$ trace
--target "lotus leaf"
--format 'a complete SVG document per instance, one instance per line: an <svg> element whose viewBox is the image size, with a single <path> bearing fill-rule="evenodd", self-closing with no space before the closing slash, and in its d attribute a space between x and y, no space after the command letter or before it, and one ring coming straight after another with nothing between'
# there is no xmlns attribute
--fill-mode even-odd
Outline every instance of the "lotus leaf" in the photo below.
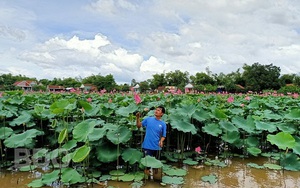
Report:
<svg viewBox="0 0 300 188"><path fill-rule="evenodd" d="M183 163L189 165L197 165L198 163L198 161L195 161L190 158L186 158L188 159L183 160Z"/></svg>
<svg viewBox="0 0 300 188"><path fill-rule="evenodd" d="M55 170L49 173L45 174L42 175L42 183L46 184L47 185L48 185L57 180L58 180L59 176L59 172L60 172L59 170Z"/></svg>
<svg viewBox="0 0 300 188"><path fill-rule="evenodd" d="M181 131L185 133L189 133L189 132L193 134L196 134L197 132L197 130L194 125L188 122L181 120L176 120L172 119L174 120L171 119L171 125L173 129L178 129L176 130Z"/></svg>
<svg viewBox="0 0 300 188"><path fill-rule="evenodd" d="M96 121L91 119L87 119L89 120L85 120L76 125L73 130L73 137L75 140L84 142L87 141L88 136L94 131L94 128L96 124Z"/></svg>
<svg viewBox="0 0 300 188"><path fill-rule="evenodd" d="M135 179L135 175L133 174L124 174L124 175L119 177L118 179L121 181L128 182L133 181Z"/></svg>
<svg viewBox="0 0 300 188"><path fill-rule="evenodd" d="M62 169L61 181L64 183L67 183L72 184L81 183L85 181L84 177L81 176L75 169L71 168L66 168Z"/></svg>
<svg viewBox="0 0 300 188"><path fill-rule="evenodd" d="M163 165L161 161L156 159L156 158L151 156L147 156L141 159L141 164L146 167L159 168L161 168Z"/></svg>
<svg viewBox="0 0 300 188"><path fill-rule="evenodd" d="M141 157L142 159L143 154L142 152L136 149L132 148L127 148L127 149L123 151L122 155L121 155L123 160L126 162L130 162L128 163L131 164L131 165L139 161L140 161Z"/></svg>
<svg viewBox="0 0 300 188"><path fill-rule="evenodd" d="M291 134L283 132L280 132L275 135L268 134L267 137L267 141L268 141L272 144L277 146L280 149L286 150L284 149L288 148L292 148L294 147L296 143L295 140Z"/></svg>
<svg viewBox="0 0 300 188"><path fill-rule="evenodd" d="M31 182L32 183L27 184L27 187L35 188L39 188L45 185L42 183L42 179L36 179Z"/></svg>
<svg viewBox="0 0 300 188"><path fill-rule="evenodd" d="M48 149L44 148L43 149L39 149L38 151L34 153L33 157L34 159L38 159L46 156L46 154L48 151Z"/></svg>
<svg viewBox="0 0 300 188"><path fill-rule="evenodd" d="M177 177L163 176L162 178L162 182L166 184L170 184L173 185L171 184L179 185L184 183L184 179L181 177Z"/></svg>
<svg viewBox="0 0 300 188"><path fill-rule="evenodd" d="M300 120L300 109L295 108L297 109L292 109L289 113L284 116L284 118L292 120Z"/></svg>
<svg viewBox="0 0 300 188"><path fill-rule="evenodd" d="M200 122L206 121L210 119L211 118L209 114L210 113L202 109L198 110L200 109L197 109L192 116L192 117Z"/></svg>
<svg viewBox="0 0 300 188"><path fill-rule="evenodd" d="M248 163L247 166L258 169L263 169L264 167L265 166L261 166L255 163Z"/></svg>
<svg viewBox="0 0 300 188"><path fill-rule="evenodd" d="M68 131L66 127L65 129L62 130L59 135L58 139L58 143L60 144L66 139Z"/></svg>
<svg viewBox="0 0 300 188"><path fill-rule="evenodd" d="M88 135L88 140L91 141L96 141L102 138L106 135L106 129L104 128L94 128L93 132Z"/></svg>
<svg viewBox="0 0 300 188"><path fill-rule="evenodd" d="M65 143L62 147L63 149L70 150L75 147L76 147L77 143L77 141L75 140L69 140L69 141Z"/></svg>
<svg viewBox="0 0 300 188"><path fill-rule="evenodd" d="M300 171L300 163L299 158L296 154L292 153L287 153L289 154L285 154L287 155L281 159L280 164L284 169L292 171Z"/></svg>
<svg viewBox="0 0 300 188"><path fill-rule="evenodd" d="M73 162L81 162L89 155L91 148L89 146L85 145L81 146L81 147L76 149L73 156L72 157Z"/></svg>
<svg viewBox="0 0 300 188"><path fill-rule="evenodd" d="M297 130L297 125L290 123L278 123L277 125L278 129L282 131L282 132L291 133L289 134L294 134Z"/></svg>
<svg viewBox="0 0 300 188"><path fill-rule="evenodd" d="M31 129L24 132L25 133L17 134L13 134L8 138L4 140L4 145L5 143L6 147L12 148L23 147L28 147L28 146L33 144L34 142L35 141L33 139L37 136L41 135L44 133L41 131L39 131L35 129Z"/></svg>
<svg viewBox="0 0 300 188"><path fill-rule="evenodd" d="M119 157L119 152L117 152L117 148L116 145L112 145L107 143L103 143L97 147L97 152L96 150L97 158L98 160L105 163L110 162L117 160L117 157Z"/></svg>
<svg viewBox="0 0 300 188"><path fill-rule="evenodd" d="M104 181L111 180L111 175L102 175L99 179L99 181Z"/></svg>
<svg viewBox="0 0 300 188"><path fill-rule="evenodd" d="M235 132L233 131L238 132L238 129L230 122L225 121L221 121L219 122L220 128L222 128L224 131Z"/></svg>
<svg viewBox="0 0 300 188"><path fill-rule="evenodd" d="M267 163L263 165L265 167L269 169L276 170L281 170L282 168L282 167L276 164L273 164Z"/></svg>
<svg viewBox="0 0 300 188"><path fill-rule="evenodd" d="M281 115L273 113L274 112L266 112L265 110L264 115L264 117L269 120L281 120L283 117Z"/></svg>
<svg viewBox="0 0 300 188"><path fill-rule="evenodd" d="M235 131L231 132L226 132L221 136L222 140L231 144L232 144L240 139L240 135L239 132Z"/></svg>
<svg viewBox="0 0 300 188"><path fill-rule="evenodd" d="M209 182L211 184L215 184L218 180L217 176L215 175L209 175L207 176L203 176L202 175L201 180L205 182Z"/></svg>
<svg viewBox="0 0 300 188"><path fill-rule="evenodd" d="M216 137L223 132L222 131L221 129L220 129L218 124L214 123L209 123L211 124L206 124L203 128L202 126L202 131L213 136L217 136Z"/></svg>
<svg viewBox="0 0 300 188"><path fill-rule="evenodd" d="M228 118L224 111L220 109L218 109L216 108L213 113L216 118L220 120L226 120Z"/></svg>
<svg viewBox="0 0 300 188"><path fill-rule="evenodd" d="M276 131L277 131L277 127L275 123L270 122L268 123L260 121L257 121L256 119L255 124L257 130L267 131L271 133L272 133Z"/></svg>
<svg viewBox="0 0 300 188"><path fill-rule="evenodd" d="M254 133L255 129L254 119L250 116L247 117L247 119L242 118L244 117L235 116L233 117L232 118L232 122L236 127L245 131L248 133Z"/></svg>
<svg viewBox="0 0 300 188"><path fill-rule="evenodd" d="M112 176L121 176L125 175L125 173L123 169L118 169L120 170L112 170L108 173Z"/></svg>
<svg viewBox="0 0 300 188"><path fill-rule="evenodd" d="M2 140L8 138L13 132L14 131L10 128L6 127L1 127L0 130L0 140Z"/></svg>
<svg viewBox="0 0 300 188"><path fill-rule="evenodd" d="M110 117L111 115L114 111L114 110L107 107L103 105L102 107L101 105L100 111L100 115L102 115L106 117Z"/></svg>
<svg viewBox="0 0 300 188"><path fill-rule="evenodd" d="M116 114L126 117L129 117L129 114L131 114L137 110L138 108L139 107L135 104L133 103L131 104L126 107L120 107L120 108L116 110Z"/></svg>
<svg viewBox="0 0 300 188"><path fill-rule="evenodd" d="M246 142L247 147L257 147L259 144L259 139L256 137L249 137L245 139L245 144Z"/></svg>
<svg viewBox="0 0 300 188"><path fill-rule="evenodd" d="M252 148L247 148L247 150L250 154L254 156L258 156L259 153L260 155L261 151L260 149L255 147L250 147Z"/></svg>
<svg viewBox="0 0 300 188"><path fill-rule="evenodd" d="M32 117L31 114L26 111L22 111L20 116L19 116L9 123L10 127L11 126L21 125L29 123Z"/></svg>
<svg viewBox="0 0 300 188"><path fill-rule="evenodd" d="M187 171L183 169L181 169L175 168L177 169L173 168L165 171L164 172L165 174L169 176L185 176L187 173Z"/></svg>
<svg viewBox="0 0 300 188"><path fill-rule="evenodd" d="M112 143L116 144L125 143L130 140L130 139L132 136L132 132L125 126L120 126L115 130L109 130L106 135L106 136Z"/></svg>
<svg viewBox="0 0 300 188"><path fill-rule="evenodd" d="M38 167L35 165L26 165L21 167L20 166L19 171L23 172L28 171L32 171Z"/></svg>

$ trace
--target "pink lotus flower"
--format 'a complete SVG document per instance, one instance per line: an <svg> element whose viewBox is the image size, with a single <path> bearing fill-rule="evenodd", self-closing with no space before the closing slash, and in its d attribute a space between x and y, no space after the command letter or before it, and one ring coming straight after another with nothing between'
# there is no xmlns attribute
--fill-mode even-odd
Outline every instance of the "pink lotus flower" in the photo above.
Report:
<svg viewBox="0 0 300 188"><path fill-rule="evenodd" d="M230 103L234 102L234 97L232 96L230 96L227 100L228 103Z"/></svg>
<svg viewBox="0 0 300 188"><path fill-rule="evenodd" d="M92 98L89 97L87 100L88 102L92 102Z"/></svg>
<svg viewBox="0 0 300 188"><path fill-rule="evenodd" d="M299 94L295 93L293 94L293 98L297 99L299 96Z"/></svg>
<svg viewBox="0 0 300 188"><path fill-rule="evenodd" d="M136 103L137 104L141 103L141 99L139 95L136 93L134 93L134 99Z"/></svg>
<svg viewBox="0 0 300 188"><path fill-rule="evenodd" d="M251 100L251 99L248 95L247 97L246 95L245 100Z"/></svg>
<svg viewBox="0 0 300 188"><path fill-rule="evenodd" d="M196 149L195 147L195 153L196 151L199 155L200 154L202 150L200 146L199 145Z"/></svg>
<svg viewBox="0 0 300 188"><path fill-rule="evenodd" d="M239 105L242 107L244 107L244 104Z"/></svg>
<svg viewBox="0 0 300 188"><path fill-rule="evenodd" d="M112 99L110 98L108 101L108 103L112 103Z"/></svg>

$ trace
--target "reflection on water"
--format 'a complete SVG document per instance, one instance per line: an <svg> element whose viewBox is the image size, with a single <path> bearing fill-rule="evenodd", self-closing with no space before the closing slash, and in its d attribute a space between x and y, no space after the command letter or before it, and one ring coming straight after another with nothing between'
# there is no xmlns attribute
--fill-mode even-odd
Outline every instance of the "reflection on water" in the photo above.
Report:
<svg viewBox="0 0 300 188"><path fill-rule="evenodd" d="M229 166L224 168L216 167L207 167L196 169L187 166L188 173L185 177L185 184L177 186L175 185L161 186L159 182L148 180L145 181L142 187L149 188L165 187L172 188L202 188L225 188L229 187L236 188L295 188L300 187L300 172L296 172L277 170L256 169L247 167L247 163L255 163L262 165L267 162L264 158L256 158L252 159L234 159L229 162ZM11 188L27 187L26 184L32 181L32 180L41 176L41 174L37 172L33 173L23 172L9 172L9 173L1 171L0 174L0 187ZM201 182L201 177L213 174L217 176L218 180L215 184L211 185L202 181ZM130 182L122 182L110 181L107 186L112 186L118 188L123 188L132 187ZM99 188L102 186L96 185L92 187Z"/></svg>

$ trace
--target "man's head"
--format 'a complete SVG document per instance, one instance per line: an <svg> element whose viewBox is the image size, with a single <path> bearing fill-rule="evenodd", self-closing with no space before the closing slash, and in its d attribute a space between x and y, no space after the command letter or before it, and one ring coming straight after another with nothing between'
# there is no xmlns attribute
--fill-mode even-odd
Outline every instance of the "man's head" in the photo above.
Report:
<svg viewBox="0 0 300 188"><path fill-rule="evenodd" d="M159 119L162 117L165 112L165 108L162 106L158 106L155 111L155 117Z"/></svg>

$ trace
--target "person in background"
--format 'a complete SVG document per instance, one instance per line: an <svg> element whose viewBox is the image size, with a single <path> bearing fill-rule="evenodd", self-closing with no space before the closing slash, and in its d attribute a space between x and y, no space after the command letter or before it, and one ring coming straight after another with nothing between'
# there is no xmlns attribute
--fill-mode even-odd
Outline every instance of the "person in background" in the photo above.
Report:
<svg viewBox="0 0 300 188"><path fill-rule="evenodd" d="M136 125L138 128L142 127L142 126L146 128L144 140L142 144L143 151L145 155L149 155L155 157L159 160L160 154L160 150L162 149L166 135L167 127L165 122L161 119L165 112L165 108L162 106L158 106L155 111L153 116L147 117L142 121L140 121L140 112L136 113ZM144 171L146 172L145 173L149 174L149 169L148 169Z"/></svg>

